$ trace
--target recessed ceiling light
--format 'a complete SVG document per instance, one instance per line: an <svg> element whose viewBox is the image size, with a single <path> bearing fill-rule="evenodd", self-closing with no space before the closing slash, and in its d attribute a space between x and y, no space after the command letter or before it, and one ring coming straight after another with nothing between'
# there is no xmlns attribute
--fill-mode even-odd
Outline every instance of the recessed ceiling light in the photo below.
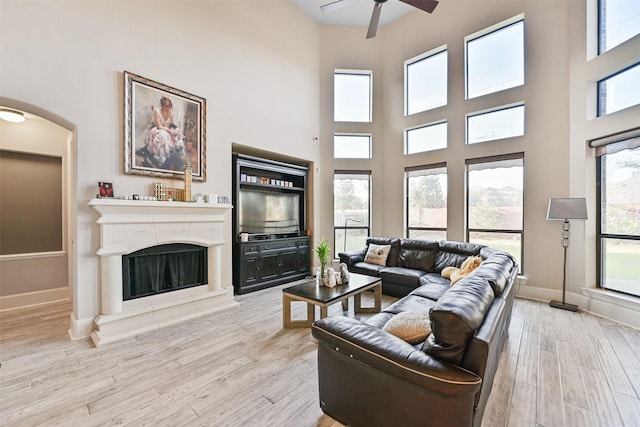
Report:
<svg viewBox="0 0 640 427"><path fill-rule="evenodd" d="M9 122L16 123L20 123L25 121L25 118L23 113L15 110L0 108L0 119L2 119Z"/></svg>

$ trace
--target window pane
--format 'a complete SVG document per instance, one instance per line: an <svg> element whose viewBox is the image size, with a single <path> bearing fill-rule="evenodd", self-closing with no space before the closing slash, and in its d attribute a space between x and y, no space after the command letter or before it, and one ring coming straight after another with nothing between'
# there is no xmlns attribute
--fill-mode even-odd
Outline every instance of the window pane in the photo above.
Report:
<svg viewBox="0 0 640 427"><path fill-rule="evenodd" d="M352 226L369 226L369 215L370 175L366 174L335 174L334 179L334 226L339 226L344 227L346 222Z"/></svg>
<svg viewBox="0 0 640 427"><path fill-rule="evenodd" d="M448 104L447 103L447 66L448 52L445 50L440 52L413 62L406 65L406 77L407 81L406 86L406 114L409 115Z"/></svg>
<svg viewBox="0 0 640 427"><path fill-rule="evenodd" d="M433 240L433 241L446 240L447 233L446 231L428 230L423 230L409 229L408 238L412 239Z"/></svg>
<svg viewBox="0 0 640 427"><path fill-rule="evenodd" d="M445 148L447 147L447 122L442 123L406 130L406 145L405 154L409 154Z"/></svg>
<svg viewBox="0 0 640 427"><path fill-rule="evenodd" d="M472 98L525 84L524 83L524 20L471 40L467 42L467 98Z"/></svg>
<svg viewBox="0 0 640 427"><path fill-rule="evenodd" d="M599 96L598 101L598 107L599 115L603 115L610 114L629 107L640 104L640 85L637 83L640 82L640 64L633 67L599 82L598 87Z"/></svg>
<svg viewBox="0 0 640 427"><path fill-rule="evenodd" d="M470 165L468 175L468 229L522 230L523 224L523 159L516 159L504 163L510 166L503 167L500 162L493 162L477 165Z"/></svg>
<svg viewBox="0 0 640 427"><path fill-rule="evenodd" d="M470 144L513 137L524 135L524 105L520 105L489 112L467 116L467 143Z"/></svg>
<svg viewBox="0 0 640 427"><path fill-rule="evenodd" d="M522 272L522 262L521 258L522 250L521 233L507 233L485 232L469 232L469 242L485 245L497 249L501 250L510 254L515 258Z"/></svg>
<svg viewBox="0 0 640 427"><path fill-rule="evenodd" d="M413 227L434 228L447 228L447 177L446 168L429 169L430 174L414 176L421 171L413 171L408 173L407 180L408 202L408 212L407 219L409 228Z"/></svg>
<svg viewBox="0 0 640 427"><path fill-rule="evenodd" d="M360 250L366 247L366 239L369 235L368 229L352 229L336 228L334 231L335 252L334 258L337 258L338 253L351 251ZM346 242L345 239L345 230L346 232Z"/></svg>
<svg viewBox="0 0 640 427"><path fill-rule="evenodd" d="M334 158L371 158L371 135L334 135Z"/></svg>
<svg viewBox="0 0 640 427"><path fill-rule="evenodd" d="M334 73L334 121L359 122L371 122L371 75L368 71L361 74L357 73Z"/></svg>
<svg viewBox="0 0 640 427"><path fill-rule="evenodd" d="M604 178L602 182L602 233L623 235L640 236L640 148L619 151L613 154L604 155L602 159L603 163Z"/></svg>
<svg viewBox="0 0 640 427"><path fill-rule="evenodd" d="M635 295L640 297L640 275L638 272L638 265L640 265L640 241L635 241L616 239L603 239L603 287Z"/></svg>
<svg viewBox="0 0 640 427"><path fill-rule="evenodd" d="M600 0L599 3L599 38L600 54L607 51L640 33L640 2L637 0Z"/></svg>

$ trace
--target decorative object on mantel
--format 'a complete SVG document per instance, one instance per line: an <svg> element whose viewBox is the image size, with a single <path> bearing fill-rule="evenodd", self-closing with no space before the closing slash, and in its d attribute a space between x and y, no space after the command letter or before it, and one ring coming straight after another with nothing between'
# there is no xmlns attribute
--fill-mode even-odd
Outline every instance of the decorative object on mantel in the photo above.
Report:
<svg viewBox="0 0 640 427"><path fill-rule="evenodd" d="M321 264L321 268L320 270L321 274L321 278L325 278L325 267L328 261L328 255L331 249L327 241L323 237L320 241L316 247L316 254L317 254Z"/></svg>
<svg viewBox="0 0 640 427"><path fill-rule="evenodd" d="M184 196L183 194L184 201L191 202L192 200L192 166L188 160L185 165L184 172Z"/></svg>
<svg viewBox="0 0 640 427"><path fill-rule="evenodd" d="M108 182L98 182L99 192L97 196L98 198L109 197L114 197L113 187L112 183Z"/></svg>
<svg viewBox="0 0 640 427"><path fill-rule="evenodd" d="M158 201L184 201L184 189L182 189L171 187L166 187L159 181L154 183L154 195Z"/></svg>
<svg viewBox="0 0 640 427"><path fill-rule="evenodd" d="M124 127L125 131L125 173L172 178L180 178L185 172L185 166L188 162L192 168L192 179L196 181L206 181L206 99L125 71L124 73L125 107Z"/></svg>
<svg viewBox="0 0 640 427"><path fill-rule="evenodd" d="M576 312L579 306L565 302L566 284L567 248L569 245L569 234L570 226L569 219L588 220L587 211L585 198L551 198L548 205L547 220L563 220L562 238L563 254L564 252L563 265L562 300L562 302L553 300L548 304L552 307Z"/></svg>

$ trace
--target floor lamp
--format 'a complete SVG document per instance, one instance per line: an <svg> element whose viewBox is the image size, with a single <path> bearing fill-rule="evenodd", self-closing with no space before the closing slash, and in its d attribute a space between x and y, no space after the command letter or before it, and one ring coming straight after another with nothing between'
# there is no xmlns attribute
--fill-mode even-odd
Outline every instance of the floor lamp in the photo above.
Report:
<svg viewBox="0 0 640 427"><path fill-rule="evenodd" d="M570 304L565 302L566 284L567 248L569 245L570 224L569 220L575 219L584 220L588 219L587 217L586 200L583 198L551 198L548 205L547 220L563 220L562 239L562 243L564 254L563 269L562 302L553 300L548 304L552 307L573 311L578 311L578 305Z"/></svg>

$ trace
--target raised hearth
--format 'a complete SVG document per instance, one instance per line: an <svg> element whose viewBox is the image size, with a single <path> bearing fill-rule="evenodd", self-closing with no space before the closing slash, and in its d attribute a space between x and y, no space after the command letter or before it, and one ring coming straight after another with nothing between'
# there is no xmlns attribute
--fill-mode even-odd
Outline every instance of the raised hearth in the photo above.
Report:
<svg viewBox="0 0 640 427"><path fill-rule="evenodd" d="M99 220L101 244L97 253L101 258L101 314L94 319L94 331L90 334L95 344L99 345L205 315L238 304L233 300L233 286L223 287L221 281L222 266L221 247L225 244L224 231L231 205L225 204L143 201L132 201L112 199L94 199L89 203L100 215ZM124 301L123 293L122 256L141 250L171 243L178 243L198 245L207 248L207 284Z"/></svg>

